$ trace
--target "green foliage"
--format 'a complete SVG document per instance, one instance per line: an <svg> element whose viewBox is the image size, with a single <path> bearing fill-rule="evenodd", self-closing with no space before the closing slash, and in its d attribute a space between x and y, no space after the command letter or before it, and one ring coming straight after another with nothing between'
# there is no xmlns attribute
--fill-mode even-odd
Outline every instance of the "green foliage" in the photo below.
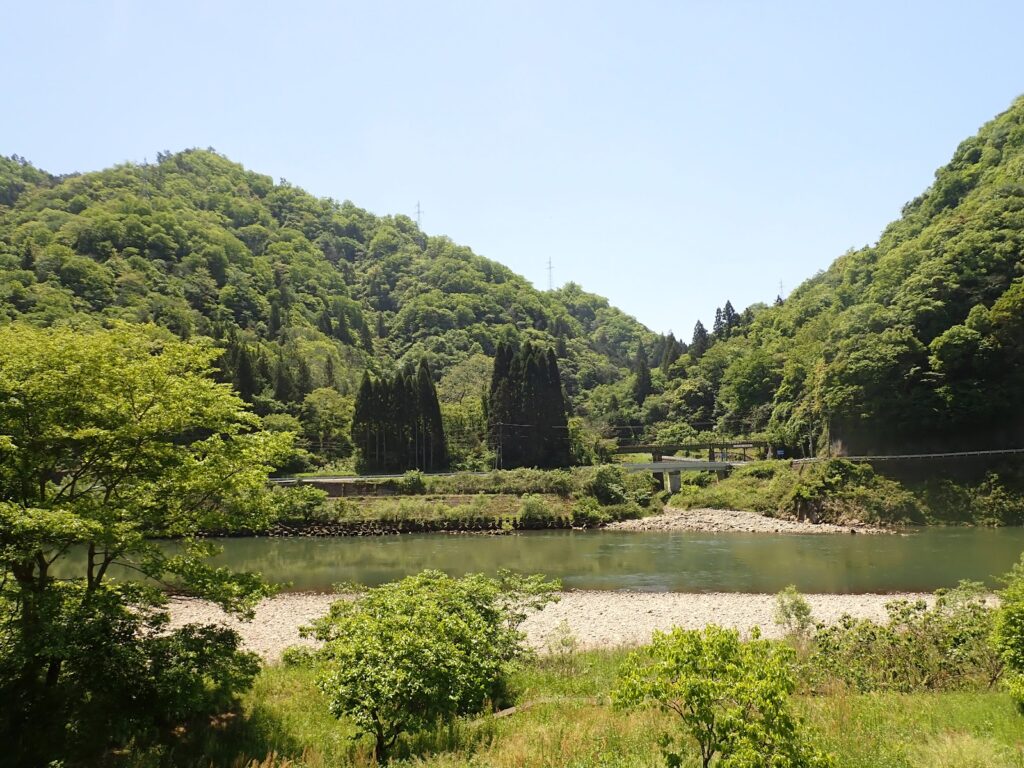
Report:
<svg viewBox="0 0 1024 768"><path fill-rule="evenodd" d="M216 711L255 674L253 658L238 653L237 639L231 631L193 626L158 635L166 626L163 595L152 588L107 582L110 566L126 567L244 615L268 589L256 578L207 565L216 547L195 537L203 531L264 527L277 511L276 498L266 491L266 477L276 459L287 453L291 435L265 433L237 396L211 379L211 365L218 353L207 344L182 342L155 328L119 326L111 330L77 333L65 328L44 331L14 323L0 329L0 649L0 696L5 703L0 721L0 739L17 762L36 765L56 758L91 763L111 748L166 739L177 722ZM57 560L79 570L75 578L56 580L50 572ZM178 537L182 543L175 554L158 547L152 537Z"/></svg>
<svg viewBox="0 0 1024 768"><path fill-rule="evenodd" d="M688 478L680 493L670 498L669 505L684 508L714 508L747 510L778 517L833 523L864 522L899 524L924 521L928 512L927 497L922 498L905 485L876 473L869 464L835 459L812 464L792 466L786 461L757 462L737 470L721 481L708 474Z"/></svg>
<svg viewBox="0 0 1024 768"><path fill-rule="evenodd" d="M609 516L603 511L599 502L593 497L584 497L574 503L572 508L571 519L573 527L582 528L589 528L598 527L608 522Z"/></svg>
<svg viewBox="0 0 1024 768"><path fill-rule="evenodd" d="M787 638L799 646L805 645L814 627L811 608L805 597L801 595L794 585L790 585L776 595L775 623L785 630Z"/></svg>
<svg viewBox="0 0 1024 768"><path fill-rule="evenodd" d="M356 398L352 426L352 440L359 448L359 471L368 473L395 472L411 469L437 471L447 468L448 454L441 410L429 368L423 359L417 369L408 368L394 376L375 381L365 373Z"/></svg>
<svg viewBox="0 0 1024 768"><path fill-rule="evenodd" d="M1012 696L1019 709L1024 713L1024 555L1003 578L1005 587L999 592L1000 607L996 614L993 638L1001 660L1005 664L1008 671L1006 682Z"/></svg>
<svg viewBox="0 0 1024 768"><path fill-rule="evenodd" d="M568 466L570 461L570 436L559 368L554 351L550 349L546 352L528 342L518 348L500 342L497 348L488 398L488 428L498 464L502 469L526 466L555 468Z"/></svg>
<svg viewBox="0 0 1024 768"><path fill-rule="evenodd" d="M527 494L522 497L520 501L518 514L522 521L528 523L536 523L545 522L551 520L553 516L552 509L541 496Z"/></svg>
<svg viewBox="0 0 1024 768"><path fill-rule="evenodd" d="M448 406L481 396L490 379L491 358L500 342L556 349L568 405L583 405L596 385L628 381L631 354L641 342L652 344L657 338L636 321L571 283L555 291L537 291L523 278L444 237L428 237L407 216L375 216L348 202L318 199L293 186L247 170L212 151L194 149L160 156L155 164L123 164L105 171L54 178L16 157L0 159L0 323L18 319L42 326L62 323L91 328L115 320L156 323L180 337L212 336L224 353L218 364L222 381L232 383L260 415L285 412L300 417L307 395L318 389L333 389L352 398L366 369L381 379L425 359L445 387ZM452 455L462 461L481 461L487 451L486 428L472 439L464 434ZM305 435L318 455L321 432L312 426ZM348 449L328 439L326 461ZM564 465L561 454L547 463Z"/></svg>
<svg viewBox="0 0 1024 768"><path fill-rule="evenodd" d="M601 465L596 470L591 478L584 487L585 493L596 498L599 503L603 505L619 504L627 501L628 497L626 488L625 471L616 465Z"/></svg>
<svg viewBox="0 0 1024 768"><path fill-rule="evenodd" d="M314 624L315 635L326 644L322 653L326 665L319 682L336 716L348 716L360 731L374 738L376 760L385 763L401 734L422 730L453 717L482 711L487 702L499 703L505 695L504 686L512 666L525 656L519 626L527 610L539 608L552 599L557 585L537 577L523 578L504 573L494 580L475 574L456 580L432 570L427 572L370 590L352 600L342 600L332 605L329 615Z"/></svg>
<svg viewBox="0 0 1024 768"><path fill-rule="evenodd" d="M839 681L860 692L880 691L953 690L991 686L1002 675L1004 663L1013 668L1008 659L1002 658L989 641L996 623L995 612L987 603L983 585L971 582L963 582L953 590L937 592L934 606L929 608L925 601L894 600L887 605L888 621L882 624L845 616L834 626L819 626L813 638L813 651L809 662L814 680L827 687Z"/></svg>
<svg viewBox="0 0 1024 768"><path fill-rule="evenodd" d="M731 768L763 766L832 766L831 757L810 746L790 708L789 698L794 689L793 652L787 646L755 637L746 643L740 640L738 632L711 625L701 632L674 628L670 633L655 632L651 645L632 653L624 663L613 699L617 706L628 707L652 703L678 717L678 722L699 750L703 768L713 764ZM684 755L676 752L671 737L665 737L664 752L670 767L683 765Z"/></svg>
<svg viewBox="0 0 1024 768"><path fill-rule="evenodd" d="M480 493L525 494L552 494L567 497L581 489L583 470L542 470L526 468L511 470L495 470L485 474L461 473L448 476L434 476L425 478L428 490L434 493L459 493L463 494Z"/></svg>

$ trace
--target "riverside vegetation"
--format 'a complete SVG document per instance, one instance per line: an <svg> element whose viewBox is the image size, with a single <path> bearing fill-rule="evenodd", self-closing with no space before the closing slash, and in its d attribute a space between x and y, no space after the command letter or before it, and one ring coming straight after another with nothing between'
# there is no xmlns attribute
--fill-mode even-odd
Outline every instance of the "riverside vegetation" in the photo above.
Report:
<svg viewBox="0 0 1024 768"><path fill-rule="evenodd" d="M283 514L271 530L273 535L343 535L353 533L380 533L453 530L506 532L517 529L590 528L618 520L633 519L660 510L662 499L649 474L628 474L613 464L564 470L519 469L486 473L431 476L411 471L399 479L385 479L372 484L380 495L325 500L323 493L305 485L281 494Z"/></svg>
<svg viewBox="0 0 1024 768"><path fill-rule="evenodd" d="M298 766L369 765L382 760L428 766L709 766L762 766L767 753L781 766L921 767L930 766L1021 766L1021 665L1024 564L1011 573L999 607L974 583L938 593L933 606L894 600L889 623L847 620L833 626L817 625L802 597L791 588L778 596L778 621L788 631L785 642L748 638L715 627L657 633L648 648L580 652L568 632L556 633L541 656L530 656L508 645L524 612L551 600L553 586L538 578L454 579L430 572L365 592L358 601L343 600L313 629L325 643L321 650L295 650L279 665L265 668L243 699L239 715L134 763L154 765L168 759L200 765ZM484 647L492 649L486 661L469 662ZM422 663L427 657L450 659L443 665Z"/></svg>

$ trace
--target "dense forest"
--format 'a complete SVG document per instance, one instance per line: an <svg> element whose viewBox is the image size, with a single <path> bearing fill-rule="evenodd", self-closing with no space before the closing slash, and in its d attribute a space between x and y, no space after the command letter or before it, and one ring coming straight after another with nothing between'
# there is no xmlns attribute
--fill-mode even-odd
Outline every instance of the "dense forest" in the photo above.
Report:
<svg viewBox="0 0 1024 768"><path fill-rule="evenodd" d="M386 377L426 360L437 382L453 463L471 466L487 459L487 423L480 403L491 379L491 359L500 343L532 342L557 352L562 386L575 411L587 413L586 400L595 387L626 380L635 347L657 338L633 319L573 284L543 293L506 268L444 238L427 236L407 216L377 217L347 202L317 199L290 184L253 173L209 150L159 155L156 164L122 165L105 171L58 178L39 171L20 157L0 158L0 322L19 319L43 326L88 327L117 320L157 323L183 338L210 336L224 348L219 369L273 429L299 432L320 461L347 455L355 397L364 371Z"/></svg>
<svg viewBox="0 0 1024 768"><path fill-rule="evenodd" d="M1024 418L1014 406L1024 380L1024 99L960 145L928 190L909 203L873 246L846 253L783 299L738 311L726 300L709 327L699 322L687 341L658 335L575 284L540 292L510 270L442 237L428 236L407 216L374 216L350 203L316 198L287 182L251 172L208 149L158 155L157 162L55 178L18 157L0 158L0 320L84 328L119 320L156 323L183 338L211 336L223 350L217 368L273 430L298 432L306 440L290 464L295 469L352 456L355 401L364 373L389 382L426 363L436 389L446 442L444 463L469 468L495 464L502 423L516 423L506 402L507 418L486 413L494 394L494 356L505 366L503 346L537 349L537 373L555 358L568 421L534 408L539 429L565 432L558 460L590 461L602 454L601 438L680 440L702 433L763 436L792 455L819 454L829 447L850 452L1001 447L1019 443ZM554 463L550 449L539 449L536 465Z"/></svg>

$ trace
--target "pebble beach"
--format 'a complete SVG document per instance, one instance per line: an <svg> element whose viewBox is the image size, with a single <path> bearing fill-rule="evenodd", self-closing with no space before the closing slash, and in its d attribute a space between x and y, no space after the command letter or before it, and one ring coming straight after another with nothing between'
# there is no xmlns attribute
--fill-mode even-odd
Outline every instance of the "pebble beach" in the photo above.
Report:
<svg viewBox="0 0 1024 768"><path fill-rule="evenodd" d="M529 645L543 653L561 634L564 621L581 649L589 649L639 645L648 642L654 630L667 630L674 626L700 628L712 623L749 633L754 626L760 627L764 636L777 638L782 633L774 621L775 596L770 594L572 591L561 594L559 601L528 617L523 626ZM251 622L241 622L226 615L216 606L199 600L176 598L171 603L172 626L191 622L218 623L235 628L243 639L245 647L271 662L277 661L285 648L294 645L309 645L313 642L299 637L299 628L327 612L329 605L342 597L334 594L310 593L287 593L263 600ZM833 623L844 614L881 621L886 618L885 603L900 598L932 600L928 594L903 593L899 594L806 594L815 620Z"/></svg>

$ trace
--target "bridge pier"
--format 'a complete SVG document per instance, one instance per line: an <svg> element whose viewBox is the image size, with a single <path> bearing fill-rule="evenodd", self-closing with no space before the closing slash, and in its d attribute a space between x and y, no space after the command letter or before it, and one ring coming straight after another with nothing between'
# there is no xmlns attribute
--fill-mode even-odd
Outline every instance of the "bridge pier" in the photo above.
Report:
<svg viewBox="0 0 1024 768"><path fill-rule="evenodd" d="M668 472L669 490L672 494L678 493L681 488L681 473L677 471L675 472Z"/></svg>
<svg viewBox="0 0 1024 768"><path fill-rule="evenodd" d="M665 487L665 475L661 472L654 472L653 477L663 491ZM663 461L663 455L660 451L654 450L652 453L652 461L655 463Z"/></svg>

